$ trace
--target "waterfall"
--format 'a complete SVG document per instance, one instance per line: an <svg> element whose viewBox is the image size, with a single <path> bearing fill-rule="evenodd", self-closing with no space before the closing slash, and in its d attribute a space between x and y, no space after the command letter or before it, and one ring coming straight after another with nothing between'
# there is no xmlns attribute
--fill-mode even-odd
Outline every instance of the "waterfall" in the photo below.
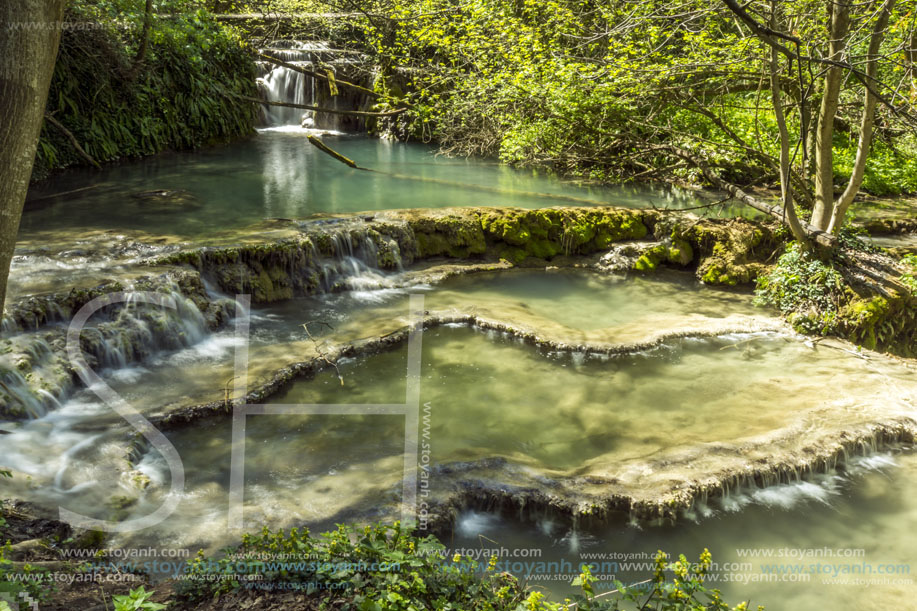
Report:
<svg viewBox="0 0 917 611"><path fill-rule="evenodd" d="M262 98L268 101L284 102L338 109L361 109L366 106L368 100L365 95L351 89L339 88L337 95L332 95L328 82L266 61L259 61L257 84ZM259 51L288 63L322 74L331 69L335 76L351 81L361 81L355 70L359 63L350 52L332 49L326 42L275 41ZM304 128L331 131L362 131L365 127L365 121L353 117L293 108L263 105L261 109L260 123L267 127L300 126Z"/></svg>
<svg viewBox="0 0 917 611"><path fill-rule="evenodd" d="M91 368L98 370L123 368L149 360L157 354L173 352L201 342L208 337L213 326L192 299L171 281L159 291L172 299L175 309L140 303L132 300L103 307L79 335L83 356ZM14 330L5 336L5 353L0 356L0 419L37 418L60 406L60 400L68 398L77 387L72 365L66 353L67 318L59 307L61 318L47 319L39 330L20 330L11 319L6 319L3 326ZM214 299L208 302L208 311L219 308L221 320L229 318L228 305L225 299ZM136 286L129 284L125 292L149 290L149 283L141 282ZM49 296L42 303L53 304L53 296Z"/></svg>

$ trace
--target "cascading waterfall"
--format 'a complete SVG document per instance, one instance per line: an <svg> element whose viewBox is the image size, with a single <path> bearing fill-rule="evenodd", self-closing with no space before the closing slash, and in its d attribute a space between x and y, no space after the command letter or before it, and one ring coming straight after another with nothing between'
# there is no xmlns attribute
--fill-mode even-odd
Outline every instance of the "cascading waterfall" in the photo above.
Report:
<svg viewBox="0 0 917 611"><path fill-rule="evenodd" d="M342 88L333 96L327 81L313 77L267 61L259 61L257 84L263 98L268 101L294 103L336 109L361 109L367 100L363 94ZM358 78L350 74L350 68L356 65L350 53L332 49L324 42L276 41L259 51L288 63L321 73L331 70L337 76L346 76L348 81ZM337 131L362 131L365 127L364 122L353 117L294 108L263 105L261 109L261 124L268 127L299 126L304 128Z"/></svg>
<svg viewBox="0 0 917 611"><path fill-rule="evenodd" d="M123 304L103 308L81 334L80 343L85 360L93 369L117 369L146 360L156 353L181 349L202 341L209 332L208 324L198 307L173 284L163 295L173 300L175 309L142 304L129 300ZM61 318L38 330L6 337L7 350L0 360L0 415L37 418L60 406L60 400L70 395L75 388L73 368L66 355L67 319Z"/></svg>
<svg viewBox="0 0 917 611"><path fill-rule="evenodd" d="M115 290L128 292L155 290L174 300L176 309L147 305L130 299L125 303L107 306L94 315L81 334L81 347L87 363L95 370L117 370L147 362L161 354L170 354L203 342L231 319L235 307L228 296L238 292L237 287L220 286L219 280L192 272L184 272L177 280L166 278L100 286L99 295ZM66 354L67 325L82 303L72 303L73 293L63 293L28 298L10 305L4 323L6 349L0 357L0 416L16 418L41 418L76 390L76 379ZM325 249L307 241L308 266L296 265L302 257L294 257L282 263L290 279L315 275L317 282L313 292L324 293L349 291L360 301L378 301L397 288L397 278L383 272L380 267L402 271L402 258L397 241L390 237L370 233L362 223L323 232ZM250 283L242 282L241 293L252 291Z"/></svg>
<svg viewBox="0 0 917 611"><path fill-rule="evenodd" d="M333 253L332 257L322 258L319 267L323 292L334 292L340 290L348 290L358 292L365 297L376 291L393 288L394 284L391 277L387 276L380 270L378 248L369 235L355 231L351 232L332 233L330 237ZM403 269L397 242L388 237L388 246L397 269ZM316 251L313 256L320 258Z"/></svg>

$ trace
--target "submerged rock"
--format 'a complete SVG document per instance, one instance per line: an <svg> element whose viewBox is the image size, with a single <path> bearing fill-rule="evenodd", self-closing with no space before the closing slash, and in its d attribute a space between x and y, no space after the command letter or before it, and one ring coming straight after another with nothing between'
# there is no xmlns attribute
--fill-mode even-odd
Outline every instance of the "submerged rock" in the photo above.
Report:
<svg viewBox="0 0 917 611"><path fill-rule="evenodd" d="M144 205L152 208L159 207L169 211L177 207L187 208L188 207L197 207L202 206L198 199L189 192L184 190L174 190L162 189L141 192L133 194L133 197L138 200Z"/></svg>

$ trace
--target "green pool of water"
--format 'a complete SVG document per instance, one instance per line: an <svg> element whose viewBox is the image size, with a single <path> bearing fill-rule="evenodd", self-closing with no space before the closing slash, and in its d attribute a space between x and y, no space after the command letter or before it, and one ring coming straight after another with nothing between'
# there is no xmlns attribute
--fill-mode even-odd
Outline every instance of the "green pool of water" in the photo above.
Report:
<svg viewBox="0 0 917 611"><path fill-rule="evenodd" d="M106 167L101 171L78 170L65 173L32 189L31 199L88 187L93 188L61 197L41 200L28 205L22 220L20 242L61 232L72 234L101 229L193 238L251 224L266 218L303 218L319 212L338 213L399 208L497 205L529 207L600 204L634 207L686 207L698 204L692 196L666 189L643 187L581 187L529 171L518 171L493 161L474 159L452 159L434 155L431 147L352 136L325 136L328 144L376 173L350 169L309 145L304 130L264 131L244 142L185 154L167 154L140 161ZM173 204L157 202L155 198L138 199L135 194L155 190L186 190L192 198Z"/></svg>

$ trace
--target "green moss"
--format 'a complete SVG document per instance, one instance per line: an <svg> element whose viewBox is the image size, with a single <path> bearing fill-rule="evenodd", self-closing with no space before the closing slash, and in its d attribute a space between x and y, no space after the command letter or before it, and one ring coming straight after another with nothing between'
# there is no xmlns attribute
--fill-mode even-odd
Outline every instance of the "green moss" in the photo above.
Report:
<svg viewBox="0 0 917 611"><path fill-rule="evenodd" d="M523 248L528 256L540 259L549 259L560 254L586 254L607 248L613 242L629 239L641 239L649 232L638 211L580 208L551 209L532 210L502 209L480 211L478 215L488 243L498 245L502 244Z"/></svg>
<svg viewBox="0 0 917 611"><path fill-rule="evenodd" d="M849 335L858 343L869 349L876 349L893 338L896 328L894 322L887 320L891 310L890 302L882 296L874 296L870 298L854 300L841 310L840 316ZM886 329L889 336L886 338Z"/></svg>
<svg viewBox="0 0 917 611"><path fill-rule="evenodd" d="M519 265L523 263L528 256L528 255L525 249L519 247L509 246L503 246L499 252L499 257L515 265Z"/></svg>
<svg viewBox="0 0 917 611"><path fill-rule="evenodd" d="M700 280L706 284L715 285L719 285L734 286L742 281L742 276L733 273L725 262L721 261L710 261L705 267Z"/></svg>
<svg viewBox="0 0 917 611"><path fill-rule="evenodd" d="M682 267L690 264L693 259L693 252L690 245L685 240L667 241L659 244L647 250L638 258L633 267L637 271L648 272L655 271L660 264L665 263Z"/></svg>
<svg viewBox="0 0 917 611"><path fill-rule="evenodd" d="M675 239L666 252L668 262L677 265L684 266L688 265L693 261L694 255L692 247L686 240L680 239Z"/></svg>
<svg viewBox="0 0 917 611"><path fill-rule="evenodd" d="M456 258L464 258L485 253L487 248L484 233L477 219L471 216L447 215L428 217L422 217L411 219L410 224L416 238L417 246L417 257L422 258L436 256L446 256Z"/></svg>

